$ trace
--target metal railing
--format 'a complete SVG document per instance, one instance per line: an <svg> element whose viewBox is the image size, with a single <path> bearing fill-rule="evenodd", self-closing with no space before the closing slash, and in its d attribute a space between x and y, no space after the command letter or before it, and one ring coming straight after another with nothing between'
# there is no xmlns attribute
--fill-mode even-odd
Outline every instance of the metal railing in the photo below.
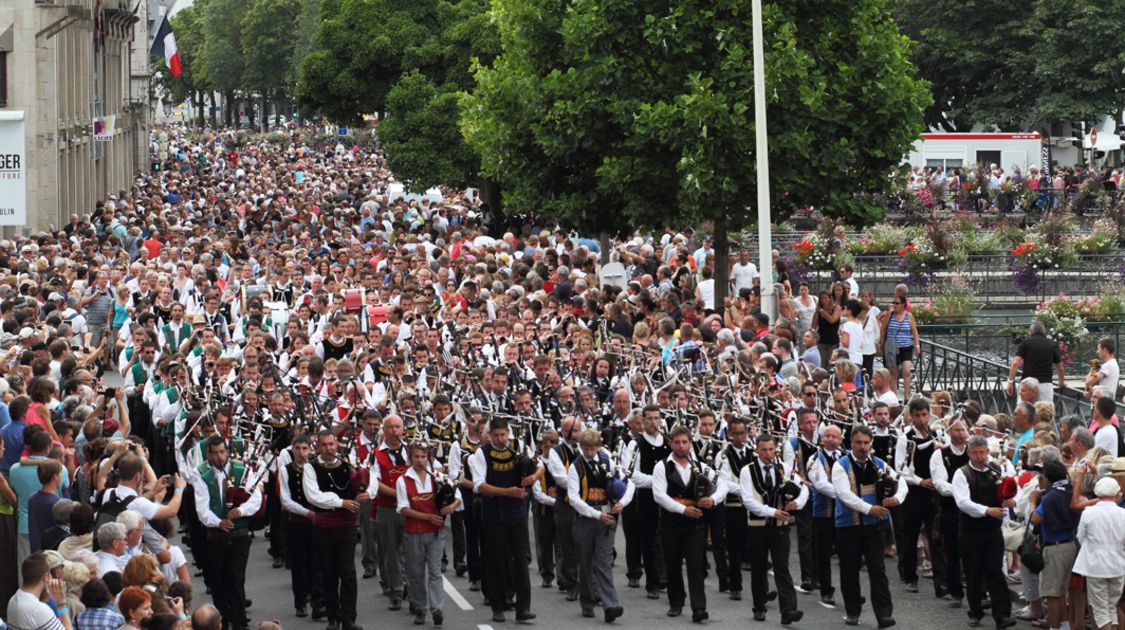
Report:
<svg viewBox="0 0 1125 630"><path fill-rule="evenodd" d="M916 391L927 394L937 391L947 391L951 393L955 401L977 400L987 414L1005 413L1010 415L1018 400L1005 391L1008 375L1009 365L924 339L921 341L922 355L915 363L913 382ZM1056 418L1074 414L1086 418L1091 417L1091 405L1082 392L1072 387L1056 387L1054 399ZM1118 417L1125 417L1125 404L1116 402Z"/></svg>

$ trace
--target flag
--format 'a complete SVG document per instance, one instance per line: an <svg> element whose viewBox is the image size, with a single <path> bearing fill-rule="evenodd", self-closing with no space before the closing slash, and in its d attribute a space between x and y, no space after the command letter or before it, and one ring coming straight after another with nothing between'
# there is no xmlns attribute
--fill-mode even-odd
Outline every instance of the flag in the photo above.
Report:
<svg viewBox="0 0 1125 630"><path fill-rule="evenodd" d="M159 28L154 39L151 51L151 55L164 58L167 66L173 78L178 78L182 73L182 67L175 40L168 18L165 16L162 20Z"/></svg>

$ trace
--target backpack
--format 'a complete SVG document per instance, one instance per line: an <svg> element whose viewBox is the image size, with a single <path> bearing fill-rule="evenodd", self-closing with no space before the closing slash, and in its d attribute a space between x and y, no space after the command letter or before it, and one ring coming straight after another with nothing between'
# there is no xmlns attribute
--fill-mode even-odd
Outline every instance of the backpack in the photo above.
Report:
<svg viewBox="0 0 1125 630"><path fill-rule="evenodd" d="M130 496L123 500L119 498L114 489L107 489L106 492L110 495L107 501L103 495L103 501L96 515L93 531L92 543L93 551L98 552L100 548L98 541L98 532L101 526L107 523L114 522L121 513L128 509L129 504L138 497L136 495Z"/></svg>

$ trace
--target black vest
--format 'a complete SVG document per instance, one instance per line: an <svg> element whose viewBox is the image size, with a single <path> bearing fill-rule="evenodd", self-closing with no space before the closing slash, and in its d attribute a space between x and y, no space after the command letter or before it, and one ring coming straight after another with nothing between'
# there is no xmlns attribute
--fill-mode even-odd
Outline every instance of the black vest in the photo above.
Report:
<svg viewBox="0 0 1125 630"><path fill-rule="evenodd" d="M323 338L324 360L334 359L339 360L347 356L353 350L353 340L347 337L343 342L337 345L328 337Z"/></svg>
<svg viewBox="0 0 1125 630"><path fill-rule="evenodd" d="M576 458L576 451L572 449L565 442L561 442L553 448L558 455L560 460L565 468L569 471L569 467ZM561 497L557 497L557 502L560 501L565 504L569 505L569 500L567 493L563 493ZM552 486L557 485L557 480L554 480L549 470L546 470L544 476L550 479Z"/></svg>
<svg viewBox="0 0 1125 630"><path fill-rule="evenodd" d="M799 434L796 440L797 444L797 448L794 454L796 470L799 475L804 479L808 479L808 463L810 458L814 455L818 453L819 449L816 445L804 440Z"/></svg>
<svg viewBox="0 0 1125 630"><path fill-rule="evenodd" d="M513 449L498 450L489 445L481 447L486 463L485 483L498 488L519 487L521 479L518 453ZM482 520L494 522L512 522L525 518L526 514L523 500L508 497L492 496L482 496Z"/></svg>
<svg viewBox="0 0 1125 630"><path fill-rule="evenodd" d="M352 469L348 463L341 460L338 465L333 468L328 468L317 459L312 461L312 467L315 472L319 489L323 492L329 492L335 494L342 500L353 500L357 494L351 482ZM321 512L349 513L346 509L342 507L330 510L312 507L315 511Z"/></svg>
<svg viewBox="0 0 1125 630"><path fill-rule="evenodd" d="M579 457L574 463L579 482L579 492L583 499L590 507L597 508L607 505L609 501L605 494L606 486L609 478L607 466L603 466L599 456L591 466L584 457ZM601 499L593 499L588 490L597 489L601 490Z"/></svg>
<svg viewBox="0 0 1125 630"><path fill-rule="evenodd" d="M967 465L969 461L967 446L962 454L958 455L954 453L952 446L941 448L941 456L948 480L952 484L952 478L956 471ZM949 509L955 514L957 510L955 499L951 496L947 497L943 495L941 498L941 504L943 511Z"/></svg>
<svg viewBox="0 0 1125 630"><path fill-rule="evenodd" d="M936 443L936 438L932 434L925 438L921 438L911 429L907 435L907 465L912 466L914 474L921 479L931 479L930 462ZM919 486L910 486L910 492L920 491L928 493L933 491Z"/></svg>
<svg viewBox="0 0 1125 630"><path fill-rule="evenodd" d="M886 435L874 435L872 439L872 454L885 462L894 469L895 466L895 455L899 436L893 429Z"/></svg>
<svg viewBox="0 0 1125 630"><path fill-rule="evenodd" d="M725 456L735 482L739 480L741 471L744 467L755 459L754 451L747 446L743 448L743 455L740 457L736 450L732 445L728 445L725 450ZM726 505L739 505L742 503L740 490L736 487L727 492Z"/></svg>
<svg viewBox="0 0 1125 630"><path fill-rule="evenodd" d="M678 465L669 460L664 462L667 494L673 499L681 499L690 500L694 503L698 501L696 489L694 472L690 474L687 484L683 482L678 469ZM687 527L706 526L706 519L691 519L681 514L663 511L660 517L661 524L673 527Z"/></svg>
<svg viewBox="0 0 1125 630"><path fill-rule="evenodd" d="M671 455L671 450L667 438L663 438L662 446L656 447L651 445L643 435L636 438L640 459L639 463L640 471L645 474L651 475L657 463L666 459Z"/></svg>
<svg viewBox="0 0 1125 630"><path fill-rule="evenodd" d="M766 480L757 457L753 457L748 463L748 472L755 491L758 495L760 502L769 507L776 507L777 490L785 481L784 470L779 461L773 462L773 487L767 487ZM748 523L751 527L763 525L773 527L780 525L775 518L762 519L747 511Z"/></svg>
<svg viewBox="0 0 1125 630"><path fill-rule="evenodd" d="M310 504L305 497L303 486L303 477L304 467L290 463L288 471L288 489L291 497L294 502L308 509L312 509Z"/></svg>
<svg viewBox="0 0 1125 630"><path fill-rule="evenodd" d="M1000 507L1001 503L997 495L997 491L1001 478L1001 471L993 464L989 464L989 472L980 472L975 470L968 463L960 468L968 483L971 501L989 507ZM1000 529L1002 520L986 516L981 518L974 518L961 511L960 518L960 526L965 529L983 530Z"/></svg>

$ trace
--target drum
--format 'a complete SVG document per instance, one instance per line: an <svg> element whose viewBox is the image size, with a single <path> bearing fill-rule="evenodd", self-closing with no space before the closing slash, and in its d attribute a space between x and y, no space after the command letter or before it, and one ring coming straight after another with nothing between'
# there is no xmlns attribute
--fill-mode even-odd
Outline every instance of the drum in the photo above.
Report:
<svg viewBox="0 0 1125 630"><path fill-rule="evenodd" d="M264 300L270 296L270 287L261 285L245 285L241 287L241 304L242 312L245 313L248 311L248 303L251 299L256 298L260 300Z"/></svg>
<svg viewBox="0 0 1125 630"><path fill-rule="evenodd" d="M385 305L373 305L368 308L369 321L371 326L376 326L387 321L387 314L389 310L389 307Z"/></svg>
<svg viewBox="0 0 1125 630"><path fill-rule="evenodd" d="M366 293L364 289L360 288L354 289L343 289L342 294L346 313L354 315L360 313L365 305L366 301Z"/></svg>

